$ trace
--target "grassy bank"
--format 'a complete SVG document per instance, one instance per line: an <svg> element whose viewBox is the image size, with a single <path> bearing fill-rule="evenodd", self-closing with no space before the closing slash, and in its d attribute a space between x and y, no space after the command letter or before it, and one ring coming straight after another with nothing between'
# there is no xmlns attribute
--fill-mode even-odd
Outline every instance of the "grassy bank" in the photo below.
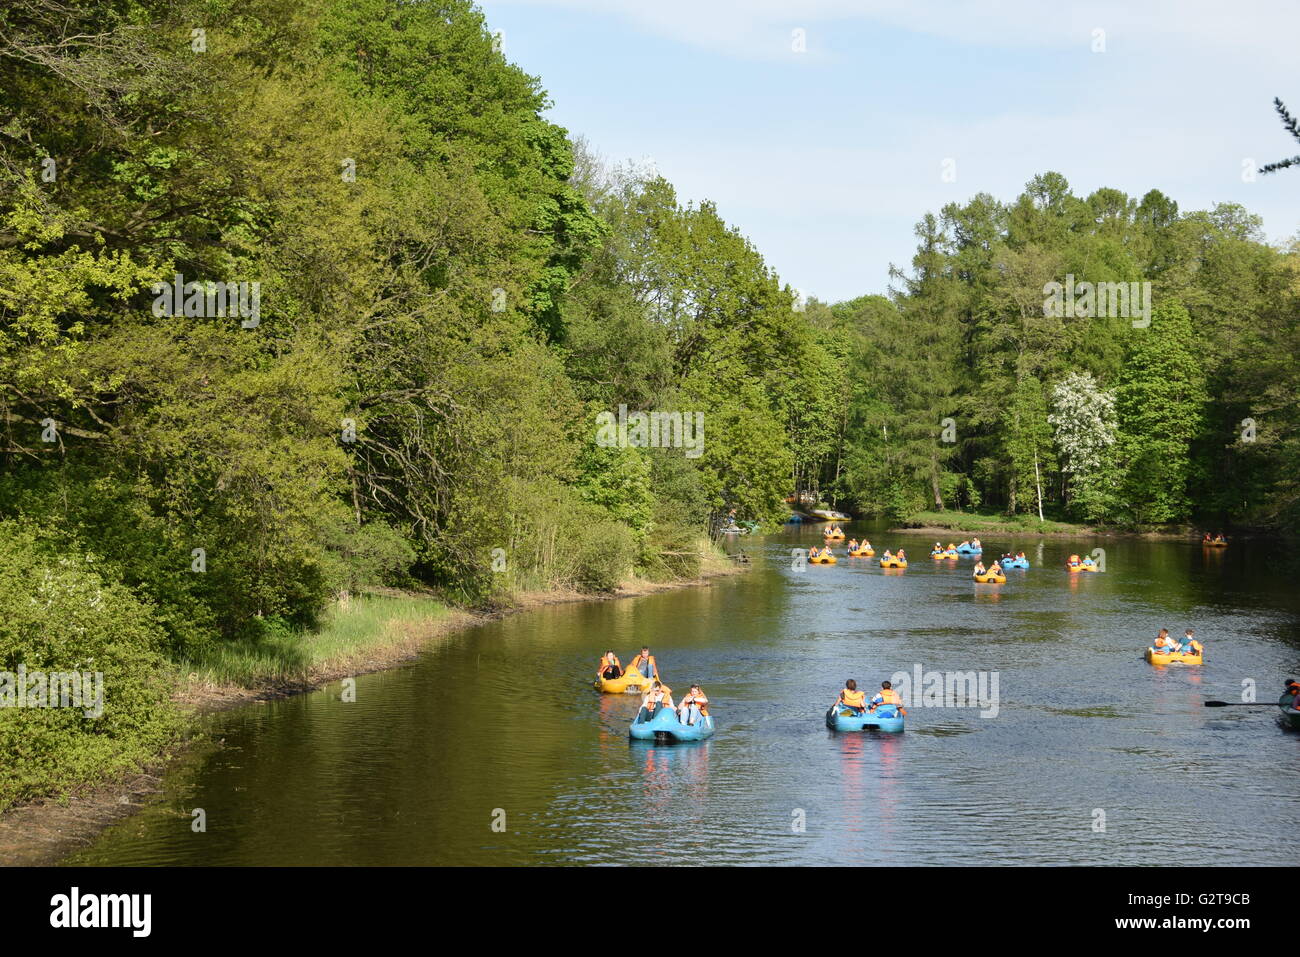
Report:
<svg viewBox="0 0 1300 957"><path fill-rule="evenodd" d="M366 594L329 608L318 630L272 630L258 640L216 644L199 657L179 663L187 685L202 687L282 688L314 683L322 673L348 672L374 658L433 635L459 614L444 603L430 596Z"/></svg>
<svg viewBox="0 0 1300 957"><path fill-rule="evenodd" d="M1040 522L1036 516L1026 514L1016 515L926 511L912 514L894 530L924 530L969 532L981 534L991 533L1057 535L1082 535L1095 534L1098 530L1085 525L1048 520Z"/></svg>

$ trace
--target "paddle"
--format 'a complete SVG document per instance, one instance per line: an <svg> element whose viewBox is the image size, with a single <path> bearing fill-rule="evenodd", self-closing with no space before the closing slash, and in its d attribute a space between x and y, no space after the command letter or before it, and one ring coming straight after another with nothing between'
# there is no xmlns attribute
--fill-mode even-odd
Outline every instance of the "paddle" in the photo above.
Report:
<svg viewBox="0 0 1300 957"><path fill-rule="evenodd" d="M1250 706L1279 708L1279 702L1229 702L1214 700L1202 702L1205 707Z"/></svg>

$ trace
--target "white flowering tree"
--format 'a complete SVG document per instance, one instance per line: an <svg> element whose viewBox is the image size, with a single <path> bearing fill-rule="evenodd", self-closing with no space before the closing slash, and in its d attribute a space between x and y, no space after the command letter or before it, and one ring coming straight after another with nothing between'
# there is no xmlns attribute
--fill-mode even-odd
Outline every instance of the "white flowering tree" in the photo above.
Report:
<svg viewBox="0 0 1300 957"><path fill-rule="evenodd" d="M1114 493L1118 486L1118 468L1114 455L1117 432L1116 396L1114 392L1101 389L1091 373L1073 371L1054 386L1051 393L1051 408L1046 419L1053 429L1063 471L1068 475L1073 509L1088 520L1107 519L1115 504Z"/></svg>

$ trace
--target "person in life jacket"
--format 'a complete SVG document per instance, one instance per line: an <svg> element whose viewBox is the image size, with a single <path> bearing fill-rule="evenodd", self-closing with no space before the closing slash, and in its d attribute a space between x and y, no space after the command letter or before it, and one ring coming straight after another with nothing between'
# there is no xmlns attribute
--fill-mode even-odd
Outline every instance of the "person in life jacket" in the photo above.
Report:
<svg viewBox="0 0 1300 957"><path fill-rule="evenodd" d="M1177 645L1168 635L1168 629L1161 628L1151 648L1153 652L1161 654L1169 654L1178 650Z"/></svg>
<svg viewBox="0 0 1300 957"><path fill-rule="evenodd" d="M679 721L684 724L692 725L702 717L708 717L708 700L698 684L692 684L687 694L683 699L678 708Z"/></svg>
<svg viewBox="0 0 1300 957"><path fill-rule="evenodd" d="M902 700L900 695L892 689L891 681L886 680L881 683L881 691L872 697L868 711L873 711L881 705L891 705L897 708L899 714L905 715L906 713L902 706Z"/></svg>
<svg viewBox="0 0 1300 957"><path fill-rule="evenodd" d="M643 695L642 705L638 720L643 721L648 721L654 718L660 708L674 709L670 688L656 679Z"/></svg>
<svg viewBox="0 0 1300 957"><path fill-rule="evenodd" d="M837 699L836 705L859 715L865 712L866 708L865 692L857 690L855 679L848 679L845 684L845 688L841 690Z"/></svg>
<svg viewBox="0 0 1300 957"><path fill-rule="evenodd" d="M946 551L950 552L954 552L957 550L957 546L950 542L947 547Z"/></svg>
<svg viewBox="0 0 1300 957"><path fill-rule="evenodd" d="M905 549L900 548L897 553L895 557L897 561L905 562L906 558Z"/></svg>
<svg viewBox="0 0 1300 957"><path fill-rule="evenodd" d="M873 549L869 540L863 539L859 546L859 550L868 550Z"/></svg>
<svg viewBox="0 0 1300 957"><path fill-rule="evenodd" d="M940 542L936 541L934 544L932 551L932 554L942 553L944 550Z"/></svg>
<svg viewBox="0 0 1300 957"><path fill-rule="evenodd" d="M615 653L610 649L602 657L598 670L598 677L610 680L616 679L622 676L623 672L620 661Z"/></svg>
<svg viewBox="0 0 1300 957"><path fill-rule="evenodd" d="M1189 628L1185 630L1184 638L1178 646L1178 650L1185 654L1194 655L1199 655L1203 653L1203 646L1194 637L1194 633L1193 629Z"/></svg>
<svg viewBox="0 0 1300 957"><path fill-rule="evenodd" d="M1067 561L1067 567L1076 568L1082 566L1078 554L1072 554Z"/></svg>
<svg viewBox="0 0 1300 957"><path fill-rule="evenodd" d="M987 574L991 575L998 576L1004 574L1000 563L996 561L988 568Z"/></svg>
<svg viewBox="0 0 1300 957"><path fill-rule="evenodd" d="M643 647L630 663L629 668L638 671L643 677L648 678L658 679L657 661L650 651L648 647Z"/></svg>
<svg viewBox="0 0 1300 957"><path fill-rule="evenodd" d="M1293 699L1291 703L1290 707L1296 710L1300 710L1300 683L1292 679L1287 679L1285 687L1285 693L1291 694Z"/></svg>
<svg viewBox="0 0 1300 957"><path fill-rule="evenodd" d="M1023 551L1018 551L1016 555L1017 560L1024 560L1026 556Z"/></svg>
<svg viewBox="0 0 1300 957"><path fill-rule="evenodd" d="M889 549L886 549L881 557L881 562L890 561L894 559Z"/></svg>

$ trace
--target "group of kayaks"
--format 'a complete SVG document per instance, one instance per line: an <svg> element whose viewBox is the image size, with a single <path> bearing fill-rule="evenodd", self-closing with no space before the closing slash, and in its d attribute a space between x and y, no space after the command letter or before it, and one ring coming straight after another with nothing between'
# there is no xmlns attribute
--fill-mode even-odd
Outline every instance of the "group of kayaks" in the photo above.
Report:
<svg viewBox="0 0 1300 957"><path fill-rule="evenodd" d="M700 692L683 700L681 715L671 702L671 691L660 679L656 661L646 647L631 660L625 671L612 651L603 655L594 685L598 691L608 694L642 694L643 702L629 728L629 736L634 739L668 742L703 740L713 735L716 727L709 711L707 699L697 685L692 685L692 692ZM663 693L655 704L647 706L653 698L652 691ZM613 677L604 677L611 667L621 673ZM691 715L686 715L687 705L692 703L696 705Z"/></svg>
<svg viewBox="0 0 1300 957"><path fill-rule="evenodd" d="M708 702L697 685L692 685L692 692L699 692L693 716L684 714L687 704L692 702L692 695L682 701L683 714L668 701L651 708L643 701L629 728L629 737L638 740L652 740L664 743L701 741L712 736L717 728L708 708ZM887 732L904 731L904 714L899 697L893 693L894 703L862 703L862 708L853 709L839 700L826 713L826 725L833 730L849 732L870 729ZM634 657L627 670L617 677L597 676L593 686L602 693L615 694L648 693L652 688L671 694L660 678L653 657L644 652ZM611 662L611 652L601 660L602 673ZM880 696L893 694L885 689ZM889 690L889 682L884 682L884 688ZM848 688L856 687L849 681Z"/></svg>

